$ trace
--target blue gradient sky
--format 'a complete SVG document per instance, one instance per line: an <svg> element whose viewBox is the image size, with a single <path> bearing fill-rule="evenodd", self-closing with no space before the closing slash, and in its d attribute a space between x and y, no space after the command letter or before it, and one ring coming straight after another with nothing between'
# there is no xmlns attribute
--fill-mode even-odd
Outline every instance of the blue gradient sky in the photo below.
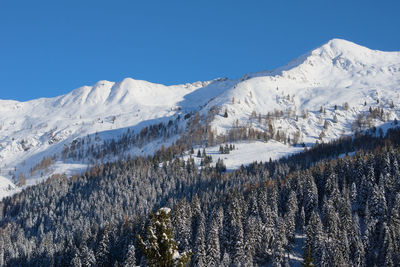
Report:
<svg viewBox="0 0 400 267"><path fill-rule="evenodd" d="M67 1L13 1L0 1L0 99L28 100L39 97L51 97L66 93L80 86L92 84L99 80L118 81L126 77L167 84L185 83L222 77L238 78L245 73L275 68L333 38L343 38L374 49L385 50L400 50L400 0L387 1L353 0L258 1L254 0L242 1L164 1L124 1L120 0L108 1L71 0Z"/></svg>

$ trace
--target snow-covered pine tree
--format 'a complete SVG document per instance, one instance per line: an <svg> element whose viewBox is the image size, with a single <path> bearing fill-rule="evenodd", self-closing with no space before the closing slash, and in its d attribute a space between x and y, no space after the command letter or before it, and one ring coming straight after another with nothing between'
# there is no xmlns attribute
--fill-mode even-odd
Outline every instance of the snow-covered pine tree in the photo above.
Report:
<svg viewBox="0 0 400 267"><path fill-rule="evenodd" d="M190 259L190 253L184 252L186 253L179 254L177 245L174 239L170 218L170 208L161 208L153 216L151 225L147 228L148 234L147 242L146 240L145 242L139 234L138 239L139 245L146 258L146 261L148 265L160 267L179 266L184 266Z"/></svg>
<svg viewBox="0 0 400 267"><path fill-rule="evenodd" d="M176 242L178 242L178 246L180 250L184 250L190 247L192 234L191 231L191 226L192 222L191 219L192 215L191 206L183 198L176 206L171 215L172 224L174 225Z"/></svg>
<svg viewBox="0 0 400 267"><path fill-rule="evenodd" d="M210 266L219 266L220 262L220 253L219 232L219 224L218 219L216 216L212 219L210 227L208 231L207 246L207 254L206 261L209 267Z"/></svg>
<svg viewBox="0 0 400 267"><path fill-rule="evenodd" d="M93 251L91 250L93 249L88 248L86 244L82 247L81 252L81 260L82 266L89 267L94 266L98 266L96 262L96 259Z"/></svg>
<svg viewBox="0 0 400 267"><path fill-rule="evenodd" d="M196 236L195 237L194 245L195 245L194 249L193 262L194 266L199 267L207 266L206 252L205 237L205 221L204 214L200 213Z"/></svg>
<svg viewBox="0 0 400 267"><path fill-rule="evenodd" d="M289 198L287 202L287 205L284 223L286 224L286 228L287 238L290 242L294 241L296 226L296 216L298 212L298 206L297 199L295 191L293 191L289 194Z"/></svg>
<svg viewBox="0 0 400 267"><path fill-rule="evenodd" d="M125 260L123 264L124 267L132 267L136 266L135 248L134 245L129 245L127 253Z"/></svg>
<svg viewBox="0 0 400 267"><path fill-rule="evenodd" d="M230 267L231 265L231 260L229 254L225 251L223 255L223 256L220 266L223 267Z"/></svg>
<svg viewBox="0 0 400 267"><path fill-rule="evenodd" d="M109 236L110 232L110 227L108 224L104 229L96 254L96 262L98 266L108 266L111 264L109 260L109 256L110 250L109 248L110 244Z"/></svg>

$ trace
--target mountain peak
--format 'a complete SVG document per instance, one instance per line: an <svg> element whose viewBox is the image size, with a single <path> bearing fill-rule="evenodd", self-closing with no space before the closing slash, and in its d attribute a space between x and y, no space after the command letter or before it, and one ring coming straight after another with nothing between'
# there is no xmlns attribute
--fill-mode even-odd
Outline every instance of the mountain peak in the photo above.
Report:
<svg viewBox="0 0 400 267"><path fill-rule="evenodd" d="M350 41L343 39L338 38L334 38L330 40L325 44L322 46L328 46L332 48L333 49L341 49L339 50L347 49L364 48L366 48L362 46Z"/></svg>
<svg viewBox="0 0 400 267"><path fill-rule="evenodd" d="M391 64L394 62L398 63L400 56L400 52L387 52L376 50L371 49L346 40L336 38L331 40L319 47L312 51L309 55L317 56L322 58L334 61L339 58L345 58L351 61L369 65L378 63L383 62L387 64Z"/></svg>
<svg viewBox="0 0 400 267"><path fill-rule="evenodd" d="M400 59L400 52L386 52L377 50L373 50L368 48L346 40L335 38L313 50L295 59L294 59L284 66L271 71L272 74L280 74L284 71L290 71L302 74L309 73L311 69L318 70L322 72L327 72L327 68L336 67L347 71L351 69L354 71L364 71L370 68L377 68L375 69L387 68L392 65L399 65Z"/></svg>
<svg viewBox="0 0 400 267"><path fill-rule="evenodd" d="M333 59L339 56L346 56L355 57L361 59L373 52L377 52L365 47L346 40L340 39L333 39L316 49L311 52L311 54L329 58Z"/></svg>

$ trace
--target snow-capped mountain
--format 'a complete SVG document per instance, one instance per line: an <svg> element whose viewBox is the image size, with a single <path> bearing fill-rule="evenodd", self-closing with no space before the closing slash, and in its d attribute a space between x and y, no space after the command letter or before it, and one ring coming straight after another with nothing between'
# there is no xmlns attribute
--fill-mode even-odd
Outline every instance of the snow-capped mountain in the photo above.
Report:
<svg viewBox="0 0 400 267"><path fill-rule="evenodd" d="M264 114L269 111L290 109L300 115L305 110L311 111L307 119L294 124L304 132L306 141L312 141L322 129L318 125L320 120L332 119L336 113L339 123L328 131L331 137L338 137L343 132L351 129L350 125L355 116L361 111L368 110L370 106L375 107L379 106L386 110L387 106L398 106L400 93L400 53L375 51L344 40L334 39L322 46L292 61L285 66L275 70L246 75L234 87L227 90L211 103L208 105L221 105L227 108L230 120L220 118L215 121L215 126L219 127L223 126L228 127L237 119L244 119L253 111ZM391 108L388 120L396 118L397 108ZM346 112L341 108L334 110L334 105L341 106L345 103L349 103L349 108ZM289 121L281 121L282 127L286 129L295 125ZM322 107L326 110L322 113L318 112Z"/></svg>
<svg viewBox="0 0 400 267"><path fill-rule="evenodd" d="M286 66L270 71L248 74L238 79L219 79L191 84L168 86L128 78L120 82L99 81L95 85L81 87L68 94L53 98L43 98L25 102L6 100L0 100L0 175L9 178L24 175L31 184L54 173L65 173L70 174L87 168L89 161L61 161L59 156L64 147L70 145L74 139L98 133L97 145L104 140L117 137L128 129L138 132L145 126L166 122L194 111L205 114L215 106L220 108L220 112L211 123L211 129L220 135L227 134L230 129L241 125L265 132L270 131L272 126L275 133L279 131L285 135L284 139L297 139L297 143L313 144L317 141L327 141L353 132L357 128L354 122L376 126L382 125L388 127L392 121L400 116L400 52L384 52L372 50L344 40L334 39L320 47L290 62ZM128 152L134 155L151 154L165 143L170 144L174 138L158 140L139 148L133 147ZM249 153L244 162L251 160L268 160L268 147L277 147L276 141L264 143L260 146L249 146L251 150L261 147L260 153ZM45 158L55 156L55 161L47 170L34 173L29 171ZM285 154L300 149L286 144ZM0 188L11 189L13 185L8 183L2 187L0 183ZM372 111L380 116L366 116ZM182 120L178 127L185 128L185 124ZM238 163L238 158L236 154L235 167Z"/></svg>

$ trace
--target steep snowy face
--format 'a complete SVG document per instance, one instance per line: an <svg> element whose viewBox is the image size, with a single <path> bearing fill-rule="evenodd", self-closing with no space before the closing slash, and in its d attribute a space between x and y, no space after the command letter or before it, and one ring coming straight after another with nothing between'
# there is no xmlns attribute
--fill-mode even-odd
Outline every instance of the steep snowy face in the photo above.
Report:
<svg viewBox="0 0 400 267"><path fill-rule="evenodd" d="M276 70L247 74L236 80L224 79L180 85L168 86L127 78L120 82L100 81L92 86L83 86L65 95L53 98L45 98L24 102L0 100L0 175L10 178L22 173L29 177L29 170L45 157L59 154L64 145L69 145L74 139L98 132L110 138L119 136L128 127L137 132L144 126L170 120L191 111L199 111L205 115L213 105L227 111L228 117L216 116L211 126L219 134L225 134L234 125L249 125L261 131L267 131L268 127L264 119L268 113L282 112L284 115L273 121L273 126L291 138L296 131L301 134L302 140L306 143L315 143L323 131L323 142L352 132L352 124L360 113L368 111L369 107L383 109L387 120L399 119L400 91L400 52L385 52L372 50L344 40L334 39ZM62 167L55 167L52 172L69 172L72 168L82 169L87 167L80 162L73 162ZM248 120L252 114L256 114L261 120ZM373 121L378 126L384 122ZM341 108L346 102L349 108ZM152 153L141 149L143 153Z"/></svg>
<svg viewBox="0 0 400 267"><path fill-rule="evenodd" d="M380 77L383 79L394 75L397 76L399 71L400 56L400 52L386 52L371 50L365 47L355 44L351 42L339 39L334 39L305 55L291 62L286 66L273 72L273 74L279 74L284 78L292 79L303 82L307 85L341 87L341 83L346 80L350 84L359 78L372 78L380 82Z"/></svg>
<svg viewBox="0 0 400 267"><path fill-rule="evenodd" d="M278 88L279 89L298 92L302 89L321 87L328 87L334 90L340 90L341 88L358 87L367 89L381 85L392 90L399 85L400 69L400 52L385 52L372 50L345 40L338 39L334 39L320 47L290 62L286 65L275 70L262 72L255 75L250 74L243 77L250 77L250 79L246 79L235 86L236 91L242 88L264 88L264 92L269 93L269 90Z"/></svg>
<svg viewBox="0 0 400 267"><path fill-rule="evenodd" d="M338 64L342 60L348 62L344 66L358 66L362 68L366 67L366 65L384 65L397 64L399 63L400 53L398 52L384 52L367 48L345 40L337 39L333 39L319 48L312 51L311 54L322 58L332 62L333 64L338 66L343 67L343 64Z"/></svg>
<svg viewBox="0 0 400 267"><path fill-rule="evenodd" d="M285 114L293 114L285 118L274 121L276 128L289 133L300 130L304 137L305 141L314 143L320 135L323 128L323 124L327 119L331 126L323 132L327 140L338 137L345 133L351 133L352 123L360 112L368 111L369 107L375 108L380 107L388 113L387 120L398 118L398 111L400 87L400 52L384 52L372 50L344 40L334 39L320 47L290 62L286 65L275 70L245 75L231 88L209 103L209 107L215 105L220 106L229 113L228 119L221 116L214 121L213 126L220 134L228 131L230 127L238 122L244 124L248 123L250 115L255 113L263 118L269 112L281 111ZM266 130L266 126L259 123L252 121L253 126L262 130ZM345 110L341 107L347 102L349 109ZM325 112L320 114L321 107ZM338 123L332 123L338 119ZM303 120L302 115L306 116Z"/></svg>

